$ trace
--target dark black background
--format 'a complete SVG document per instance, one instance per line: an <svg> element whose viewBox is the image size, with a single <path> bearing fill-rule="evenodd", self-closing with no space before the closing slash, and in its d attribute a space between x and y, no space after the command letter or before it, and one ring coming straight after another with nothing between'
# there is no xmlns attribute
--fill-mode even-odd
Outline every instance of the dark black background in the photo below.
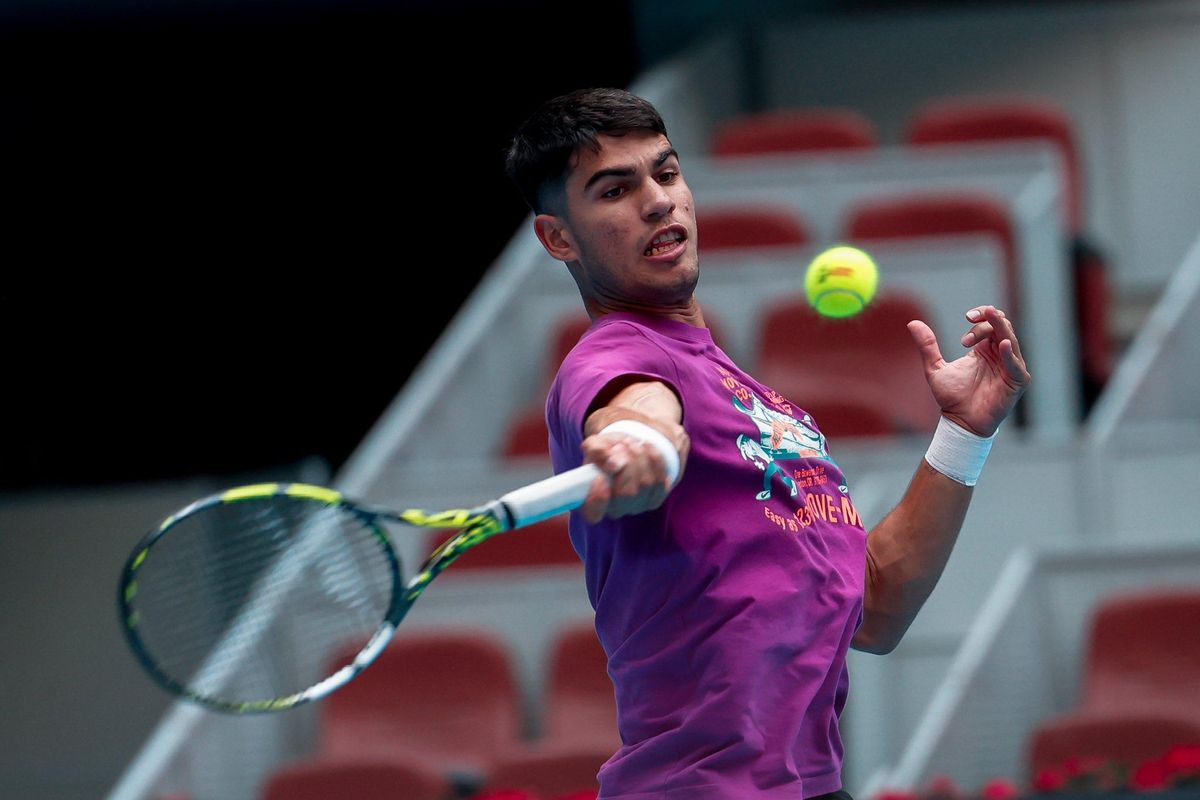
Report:
<svg viewBox="0 0 1200 800"><path fill-rule="evenodd" d="M506 143L523 118L549 97L583 86L627 86L639 72L709 34L732 34L743 47L740 68L754 74L756 35L779 19L815 15L900 14L929 5L909 0L755 0L745 5L706 0L601 0L585 4L530 0L0 0L0 275L4 276L0 336L4 380L0 395L0 490L254 471L318 454L336 468L366 433L525 217L526 209L502 173ZM1016 0L956 0L955 5L1020 5ZM744 89L746 111L760 104L752 79Z"/></svg>
<svg viewBox="0 0 1200 800"><path fill-rule="evenodd" d="M6 359L0 489L103 483L261 469L318 453L336 467L360 441L522 221L527 211L503 175L503 152L514 129L539 103L561 92L588 85L626 86L639 69L625 3L590 4L586 10L533 0L503 4L298 6L193 4L168 13L112 6L107 12L8 12L0 32L6 162L3 267L8 276L3 327Z"/></svg>

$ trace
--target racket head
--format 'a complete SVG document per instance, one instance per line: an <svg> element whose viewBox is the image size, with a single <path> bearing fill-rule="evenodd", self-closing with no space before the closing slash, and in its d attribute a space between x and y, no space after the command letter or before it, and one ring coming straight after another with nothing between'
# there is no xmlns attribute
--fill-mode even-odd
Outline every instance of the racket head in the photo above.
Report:
<svg viewBox="0 0 1200 800"><path fill-rule="evenodd" d="M400 564L378 513L353 504L333 489L293 483L271 483L234 488L196 501L166 518L137 544L123 568L118 594L119 614L129 645L146 671L166 690L215 710L239 714L285 710L329 694L364 670L387 644L406 608ZM331 661L351 640L366 643L350 660Z"/></svg>

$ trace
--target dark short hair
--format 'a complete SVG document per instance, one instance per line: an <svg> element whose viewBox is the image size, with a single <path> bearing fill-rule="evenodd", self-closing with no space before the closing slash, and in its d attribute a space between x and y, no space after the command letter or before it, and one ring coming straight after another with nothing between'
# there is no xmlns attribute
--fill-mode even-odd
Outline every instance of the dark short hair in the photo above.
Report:
<svg viewBox="0 0 1200 800"><path fill-rule="evenodd" d="M651 103L624 90L608 88L578 90L548 101L523 123L514 136L506 158L506 173L515 183L525 201L535 213L545 213L553 195L561 193L571 156L585 146L599 153L598 135L620 136L634 130L646 130L666 135L666 127L660 115Z"/></svg>

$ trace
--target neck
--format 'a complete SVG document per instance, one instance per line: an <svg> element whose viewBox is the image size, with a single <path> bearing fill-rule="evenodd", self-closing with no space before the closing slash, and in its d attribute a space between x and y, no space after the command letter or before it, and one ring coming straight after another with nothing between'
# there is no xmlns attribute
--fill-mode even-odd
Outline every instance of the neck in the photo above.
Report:
<svg viewBox="0 0 1200 800"><path fill-rule="evenodd" d="M686 302L677 306L645 305L607 302L592 298L584 298L585 309L592 321L611 313L622 312L662 318L682 322L698 328L707 328L702 310L694 295L688 297Z"/></svg>

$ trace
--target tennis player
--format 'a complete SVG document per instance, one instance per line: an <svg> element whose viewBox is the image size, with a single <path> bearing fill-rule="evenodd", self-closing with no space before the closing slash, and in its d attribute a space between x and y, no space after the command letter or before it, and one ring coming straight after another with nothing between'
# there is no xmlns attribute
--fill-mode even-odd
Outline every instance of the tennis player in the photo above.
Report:
<svg viewBox="0 0 1200 800"><path fill-rule="evenodd" d="M621 746L598 773L603 800L795 800L850 797L842 788L843 747L838 725L850 685L845 662L848 647L883 655L896 647L944 570L996 431L1031 381L1012 324L1000 309L985 305L966 310L965 356L947 362L929 325L916 319L907 325L942 415L928 452L896 508L867 535L842 472L831 458L818 422L803 411L804 397L785 398L744 372L714 344L694 294L699 274L699 243L694 200L660 115L649 103L622 90L577 91L546 103L519 129L510 148L507 169L535 213L533 229L544 248L574 277L592 325L562 364L548 396L546 412L556 473L592 461L605 473L570 523L571 540L584 562L587 587L616 693ZM683 475L669 492L672 463L678 461Z"/></svg>

